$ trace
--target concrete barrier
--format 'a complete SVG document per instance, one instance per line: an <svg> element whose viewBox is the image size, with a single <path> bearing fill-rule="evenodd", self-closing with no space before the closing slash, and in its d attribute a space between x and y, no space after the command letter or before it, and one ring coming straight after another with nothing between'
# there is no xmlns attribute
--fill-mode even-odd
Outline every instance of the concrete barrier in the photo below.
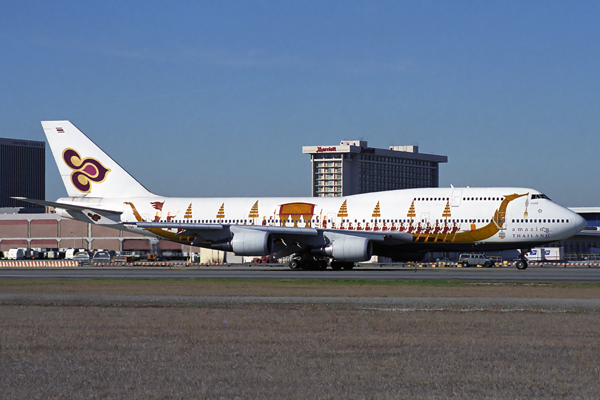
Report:
<svg viewBox="0 0 600 400"><path fill-rule="evenodd" d="M20 260L18 261L0 261L0 267L79 267L79 261L65 260L28 260L26 261Z"/></svg>

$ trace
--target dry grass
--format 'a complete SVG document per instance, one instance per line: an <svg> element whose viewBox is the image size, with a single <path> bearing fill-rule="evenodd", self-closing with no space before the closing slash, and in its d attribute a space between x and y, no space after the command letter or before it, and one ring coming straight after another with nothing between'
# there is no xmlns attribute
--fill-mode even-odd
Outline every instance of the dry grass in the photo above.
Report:
<svg viewBox="0 0 600 400"><path fill-rule="evenodd" d="M600 398L600 313L485 312L409 312L313 305L272 304L229 307L70 307L0 306L0 399L49 398L113 398L154 399L170 398L315 399L353 398L385 399L408 398ZM386 283L291 281L131 280L50 280L44 281L0 280L0 294L70 295L296 296L459 297L600 298L600 285L496 284Z"/></svg>
<svg viewBox="0 0 600 400"><path fill-rule="evenodd" d="M136 399L183 398L306 398L310 399L357 398L383 399L412 398L600 398L600 321L597 314L459 312L407 312L351 309L327 310L312 306L296 309L273 305L241 308L168 308L28 307L0 306L0 397L6 399L41 398L131 398Z"/></svg>

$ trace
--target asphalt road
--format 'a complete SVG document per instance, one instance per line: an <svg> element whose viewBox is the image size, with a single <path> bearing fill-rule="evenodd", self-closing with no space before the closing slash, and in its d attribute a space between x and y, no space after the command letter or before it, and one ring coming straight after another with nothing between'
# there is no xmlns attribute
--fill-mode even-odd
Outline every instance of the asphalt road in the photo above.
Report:
<svg viewBox="0 0 600 400"><path fill-rule="evenodd" d="M333 279L374 280L451 280L474 281L533 282L591 282L600 283L600 267L530 267L524 271L513 268L412 268L378 267L363 267L348 271L344 270L340 271L296 271L283 267L271 267L242 264L244 265L187 267L121 267L29 268L24 267L10 268L6 267L0 268L0 279L82 279L101 278L180 279L208 278L231 279Z"/></svg>

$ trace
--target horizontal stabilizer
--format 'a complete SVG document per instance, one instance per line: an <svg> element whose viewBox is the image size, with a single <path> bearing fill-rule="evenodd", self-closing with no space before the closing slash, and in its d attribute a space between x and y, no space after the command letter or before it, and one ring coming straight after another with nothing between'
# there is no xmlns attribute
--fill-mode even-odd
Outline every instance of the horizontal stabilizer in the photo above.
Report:
<svg viewBox="0 0 600 400"><path fill-rule="evenodd" d="M111 215L115 216L120 215L124 212L118 211L86 206L82 206L66 203L52 202L34 199L30 199L22 197L11 197L14 199L23 201L35 204L46 206L67 210L78 211L84 212L85 211L92 211L106 215Z"/></svg>

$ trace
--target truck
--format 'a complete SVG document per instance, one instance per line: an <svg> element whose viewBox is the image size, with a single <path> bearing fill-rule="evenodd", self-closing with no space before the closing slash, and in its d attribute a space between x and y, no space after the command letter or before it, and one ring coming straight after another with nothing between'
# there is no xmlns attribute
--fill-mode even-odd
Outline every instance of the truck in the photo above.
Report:
<svg viewBox="0 0 600 400"><path fill-rule="evenodd" d="M558 261L564 259L564 251L562 247L548 247L544 248L534 248L529 252L524 255L530 261Z"/></svg>

